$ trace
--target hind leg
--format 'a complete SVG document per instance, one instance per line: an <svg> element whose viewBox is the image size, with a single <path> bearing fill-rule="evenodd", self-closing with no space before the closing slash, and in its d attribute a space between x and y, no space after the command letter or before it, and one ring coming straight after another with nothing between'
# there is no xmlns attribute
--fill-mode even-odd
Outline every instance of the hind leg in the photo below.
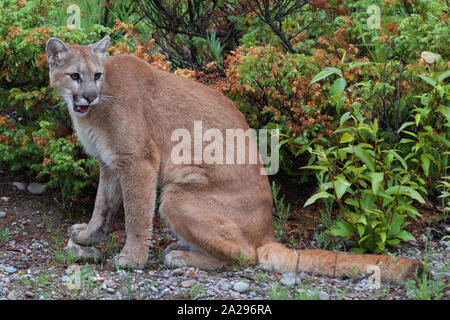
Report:
<svg viewBox="0 0 450 320"><path fill-rule="evenodd" d="M199 196L195 196L191 193L185 193L179 190L178 192L170 193L164 192L163 199L160 208L161 213L165 218L173 231L188 244L195 249L191 251L172 250L166 256L166 262L170 265L175 266L179 266L182 260L189 266L199 267L203 266L210 267L210 265L217 266L222 266L226 264L230 264L240 259L251 265L255 265L257 262L256 245L249 243L239 226L233 221L225 215L217 211L221 209L216 206L210 205Z"/></svg>

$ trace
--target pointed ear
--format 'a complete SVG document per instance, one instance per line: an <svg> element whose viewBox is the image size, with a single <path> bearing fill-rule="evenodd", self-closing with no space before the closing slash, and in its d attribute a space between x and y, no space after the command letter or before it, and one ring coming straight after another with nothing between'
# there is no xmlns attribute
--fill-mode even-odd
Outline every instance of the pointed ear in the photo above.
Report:
<svg viewBox="0 0 450 320"><path fill-rule="evenodd" d="M110 39L109 35L106 35L99 41L95 43L88 45L90 46L93 53L99 55L103 58L106 56L106 51L108 48L110 43Z"/></svg>
<svg viewBox="0 0 450 320"><path fill-rule="evenodd" d="M47 41L46 46L46 50L47 60L49 64L50 68L51 68L69 54L71 53L71 51L65 44L65 43L60 40L56 38L52 38Z"/></svg>

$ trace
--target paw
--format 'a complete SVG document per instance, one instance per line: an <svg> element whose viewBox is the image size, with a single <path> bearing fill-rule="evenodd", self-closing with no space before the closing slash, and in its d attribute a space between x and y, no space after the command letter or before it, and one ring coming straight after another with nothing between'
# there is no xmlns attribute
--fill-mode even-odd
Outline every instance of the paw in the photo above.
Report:
<svg viewBox="0 0 450 320"><path fill-rule="evenodd" d="M145 266L147 261L147 255L143 254L144 255L140 255L131 253L122 252L119 256L114 259L115 260L114 262L117 269L127 269L131 270L138 269L144 269Z"/></svg>
<svg viewBox="0 0 450 320"><path fill-rule="evenodd" d="M173 250L164 255L164 262L168 267L173 268L181 268L186 266L185 259L186 261L186 251L177 250Z"/></svg>
<svg viewBox="0 0 450 320"><path fill-rule="evenodd" d="M98 230L97 230L93 232L88 230L88 225L84 223L80 224L76 224L71 227L70 227L68 232L70 237L75 243L86 246L100 243L103 239L104 238L104 234Z"/></svg>
<svg viewBox="0 0 450 320"><path fill-rule="evenodd" d="M85 223L81 223L83 224L76 224L70 227L68 231L68 233L71 239L77 244L83 245L87 245L88 243L86 235L87 224Z"/></svg>
<svg viewBox="0 0 450 320"><path fill-rule="evenodd" d="M163 254L166 255L170 253L170 252L175 250L180 251L190 251L190 248L187 246L183 244L182 245L179 241L177 242L172 243L164 249Z"/></svg>

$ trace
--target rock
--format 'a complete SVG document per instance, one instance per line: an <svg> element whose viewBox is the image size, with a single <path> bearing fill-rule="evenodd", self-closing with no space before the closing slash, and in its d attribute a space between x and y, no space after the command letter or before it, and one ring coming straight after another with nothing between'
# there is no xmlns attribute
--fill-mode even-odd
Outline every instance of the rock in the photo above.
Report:
<svg viewBox="0 0 450 320"><path fill-rule="evenodd" d="M10 274L17 272L17 269L13 267L6 267L5 266L4 271Z"/></svg>
<svg viewBox="0 0 450 320"><path fill-rule="evenodd" d="M432 64L438 61L442 58L441 55L430 52L424 51L421 54L421 61L425 61L428 64Z"/></svg>
<svg viewBox="0 0 450 320"><path fill-rule="evenodd" d="M39 195L45 192L45 186L43 184L39 183L33 183L35 182L31 183L30 183L27 188L30 193L34 194Z"/></svg>
<svg viewBox="0 0 450 320"><path fill-rule="evenodd" d="M113 280L107 279L109 280L104 281L104 283L107 287L108 288L114 289L114 290L118 288L116 287L118 287L116 282Z"/></svg>
<svg viewBox="0 0 450 320"><path fill-rule="evenodd" d="M115 291L115 289L107 287L109 288L105 289L110 293L114 293Z"/></svg>
<svg viewBox="0 0 450 320"><path fill-rule="evenodd" d="M99 250L93 246L89 247L79 245L75 243L70 239L67 244L66 248L64 249L66 253L77 260L92 261L97 260L101 258L101 254Z"/></svg>
<svg viewBox="0 0 450 320"><path fill-rule="evenodd" d="M222 282L220 285L220 289L224 291L228 291L232 288L232 284L228 281L224 281L226 282Z"/></svg>
<svg viewBox="0 0 450 320"><path fill-rule="evenodd" d="M283 274L282 279L281 277L280 283L284 285L285 286L291 286L295 284L296 282L296 274L292 273L285 273L287 274Z"/></svg>
<svg viewBox="0 0 450 320"><path fill-rule="evenodd" d="M327 293L323 291L322 290L319 294L318 299L321 300L330 300L330 295Z"/></svg>
<svg viewBox="0 0 450 320"><path fill-rule="evenodd" d="M20 182L13 182L12 185L16 187L19 190L24 191L26 190L26 186L28 186L24 183Z"/></svg>
<svg viewBox="0 0 450 320"><path fill-rule="evenodd" d="M17 297L15 293L13 292L12 292L8 294L7 299L10 300L17 300Z"/></svg>
<svg viewBox="0 0 450 320"><path fill-rule="evenodd" d="M247 283L243 282L236 282L233 286L233 290L237 292L242 293L248 291L249 287L249 285Z"/></svg>
<svg viewBox="0 0 450 320"><path fill-rule="evenodd" d="M5 218L6 216L6 212L4 211L0 211L0 218Z"/></svg>
<svg viewBox="0 0 450 320"><path fill-rule="evenodd" d="M53 215L53 210L51 210L53 209L49 210L47 214L49 215Z"/></svg>
<svg viewBox="0 0 450 320"><path fill-rule="evenodd" d="M26 291L25 293L26 297L31 298L35 297L34 296L34 293L30 291Z"/></svg>
<svg viewBox="0 0 450 320"><path fill-rule="evenodd" d="M198 282L195 280L184 280L186 281L182 281L180 285L182 286L180 287L186 288L190 287L196 284Z"/></svg>
<svg viewBox="0 0 450 320"><path fill-rule="evenodd" d="M240 297L240 293L238 292L234 292L234 291L230 293L230 296L234 299L239 299Z"/></svg>
<svg viewBox="0 0 450 320"><path fill-rule="evenodd" d="M185 272L184 271L182 268L176 268L178 269L174 269L172 272L173 275L175 276L179 276L184 275Z"/></svg>

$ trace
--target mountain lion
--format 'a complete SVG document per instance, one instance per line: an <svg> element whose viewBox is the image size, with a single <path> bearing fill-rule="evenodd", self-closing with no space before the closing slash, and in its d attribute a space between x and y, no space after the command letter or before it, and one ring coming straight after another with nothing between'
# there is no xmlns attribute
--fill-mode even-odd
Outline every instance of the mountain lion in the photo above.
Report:
<svg viewBox="0 0 450 320"><path fill-rule="evenodd" d="M249 129L243 116L231 101L218 91L194 81L154 68L144 60L132 55L105 56L110 40L107 35L101 40L88 46L68 45L55 38L48 40L46 48L51 86L64 98L77 135L88 154L100 160L100 179L93 214L88 224L76 224L69 229L71 240L77 244L86 246L99 243L106 235L112 216L123 202L125 213L126 244L116 260L119 267L144 268L148 257L157 185L161 184L161 190L159 211L180 241L165 250L165 262L169 267L191 266L201 268L215 268L231 264L242 257L251 265L259 265L264 269L280 272L302 271L335 277L351 275L355 267L364 272L375 264L381 268L381 278L397 280L421 267L420 262L398 257L394 258L381 255L355 255L322 250L294 250L277 243L274 234L272 216L272 195L268 178L260 172L262 165L259 159L256 164L236 164L174 163L171 159L172 149L178 141L172 141L171 134L181 128L193 133L194 121L201 121L204 129L216 129L223 133L228 129Z"/></svg>

